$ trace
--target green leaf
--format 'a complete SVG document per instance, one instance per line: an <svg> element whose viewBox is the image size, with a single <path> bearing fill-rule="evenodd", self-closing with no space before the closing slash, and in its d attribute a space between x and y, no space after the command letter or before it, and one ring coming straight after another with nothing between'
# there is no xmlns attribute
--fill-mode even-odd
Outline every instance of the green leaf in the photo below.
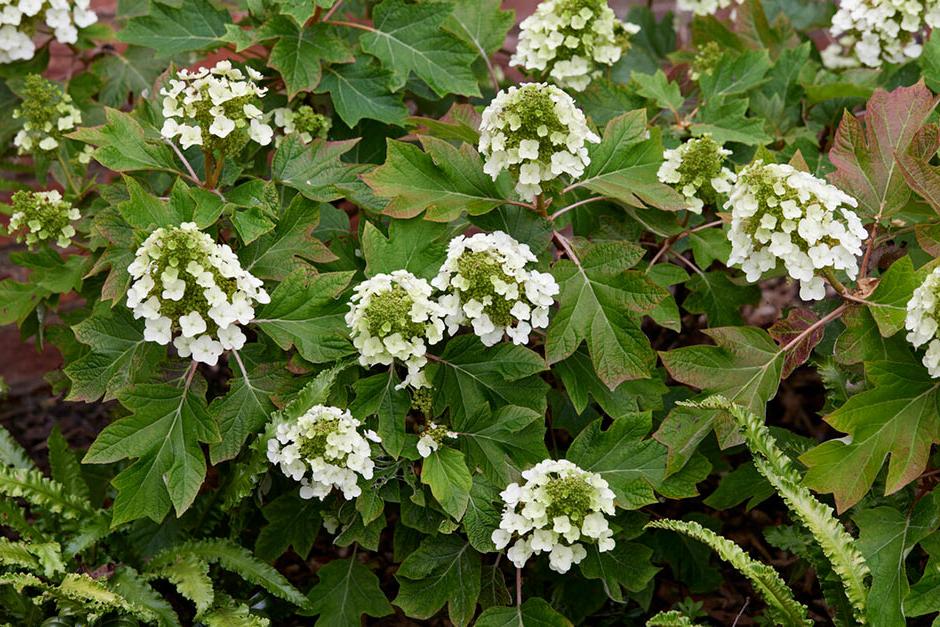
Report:
<svg viewBox="0 0 940 627"><path fill-rule="evenodd" d="M781 376L787 379L794 369L808 360L814 349L822 340L824 335L824 327L819 327L807 334L806 333L810 328L819 321L819 317L811 310L802 308L795 308L790 310L786 318L775 321L768 330L769 333L780 346L788 346L799 338L799 342L793 346L787 351Z"/></svg>
<svg viewBox="0 0 940 627"><path fill-rule="evenodd" d="M464 460L464 456L461 452L443 445L422 462L421 482L430 487L433 496L445 511L458 521L462 518L467 508L472 481L471 475Z"/></svg>
<svg viewBox="0 0 940 627"><path fill-rule="evenodd" d="M627 509L637 509L657 501L652 488L659 486L665 476L666 457L664 447L657 442L645 438L652 426L651 415L647 413L636 413L617 419L606 430L602 430L602 419L595 420L585 428L571 444L565 457L586 470L598 473L609 483L617 498L618 505Z"/></svg>
<svg viewBox="0 0 940 627"><path fill-rule="evenodd" d="M461 522L470 544L477 550L483 553L495 552L496 548L491 539L492 531L498 527L501 519L501 509L496 505L501 502L499 495L500 489L490 483L482 475L474 475L466 512Z"/></svg>
<svg viewBox="0 0 940 627"><path fill-rule="evenodd" d="M764 131L765 121L758 118L751 118L746 116L749 105L747 98L719 96L711 99L703 106L690 129L693 135L697 137L708 134L720 143L736 142L753 146L762 146L770 142L772 138Z"/></svg>
<svg viewBox="0 0 940 627"><path fill-rule="evenodd" d="M106 124L96 127L84 127L72 133L70 137L96 147L93 155L94 159L107 169L119 172L146 170L154 170L178 173L179 166L170 148L162 142L156 130L151 128L146 128L131 115L111 108L105 108Z"/></svg>
<svg viewBox="0 0 940 627"><path fill-rule="evenodd" d="M307 558L321 526L320 501L313 499L301 499L295 490L280 496L263 507L261 511L268 524L261 529L255 544L255 551L261 558L273 561L282 555L290 547L302 560Z"/></svg>
<svg viewBox="0 0 940 627"><path fill-rule="evenodd" d="M932 33L924 47L923 52L919 60L927 85L932 91L936 92L940 91L940 35L935 35Z"/></svg>
<svg viewBox="0 0 940 627"><path fill-rule="evenodd" d="M13 323L22 324L33 311L42 299L50 295L44 290L39 289L28 283L20 283L11 279L0 280L0 326Z"/></svg>
<svg viewBox="0 0 940 627"><path fill-rule="evenodd" d="M909 255L894 262L888 270L882 275L876 288L866 299L869 303L868 308L882 335L886 337L892 336L904 327L907 314L907 304L920 282Z"/></svg>
<svg viewBox="0 0 940 627"><path fill-rule="evenodd" d="M686 285L690 293L683 302L683 308L690 313L706 314L710 327L730 326L743 323L739 312L742 306L757 303L761 295L760 287L751 284L737 285L729 278L724 270L693 275Z"/></svg>
<svg viewBox="0 0 940 627"><path fill-rule="evenodd" d="M548 457L545 445L545 430L544 412L512 405L506 405L493 412L489 412L489 407L464 409L454 417L453 428L459 431L458 445L465 453L469 466L482 470L489 480L499 485L510 483L512 476Z"/></svg>
<svg viewBox="0 0 940 627"><path fill-rule="evenodd" d="M354 558L332 561L317 570L318 582L308 595L313 613L319 614L316 627L360 627L362 614L375 618L386 616L393 613L393 609L379 586L379 580L372 572Z"/></svg>
<svg viewBox="0 0 940 627"><path fill-rule="evenodd" d="M842 440L831 440L807 452L800 459L810 468L804 480L808 486L820 492L833 493L840 513L854 505L868 492L885 461L889 461L884 493L892 494L919 477L926 467L932 444L940 443L940 383L929 375L913 354L909 353L895 361L879 361L866 363L866 376L873 384L871 388L853 396L841 407L825 418L832 427L851 436L848 444Z"/></svg>
<svg viewBox="0 0 940 627"><path fill-rule="evenodd" d="M483 612L476 623L476 627L572 627L571 621L555 611L545 600L536 597L526 600L521 606L513 607L496 607L490 608Z"/></svg>
<svg viewBox="0 0 940 627"><path fill-rule="evenodd" d="M226 33L225 25L232 21L227 11L217 9L210 3L197 0L181 0L177 8L162 3L152 2L147 15L131 18L119 32L118 36L121 41L150 48L156 51L158 56L167 57L180 53L207 49L219 46L217 39Z"/></svg>
<svg viewBox="0 0 940 627"><path fill-rule="evenodd" d="M370 62L365 55L361 55L354 63L325 67L319 87L313 91L318 94L329 94L339 116L348 126L353 127L364 118L377 120L389 124L403 125L408 112L400 95L391 94L388 86L392 78L392 74Z"/></svg>
<svg viewBox="0 0 940 627"><path fill-rule="evenodd" d="M627 242L608 242L591 245L578 253L581 261L561 260L554 265L553 273L560 286L559 307L547 331L546 344L546 357L549 363L554 364L572 355L582 343L586 342L597 375L609 389L614 389L624 381L649 377L655 364L655 354L639 325L641 314L650 313L668 292L647 280L641 272L628 270L643 253Z"/></svg>
<svg viewBox="0 0 940 627"><path fill-rule="evenodd" d="M478 97L480 93L471 66L476 56L464 43L440 28L451 12L451 5L446 3L408 4L401 0L385 0L374 8L372 16L375 30L368 32L361 36L360 43L364 51L378 58L393 75L392 89L396 91L405 85L409 75L412 71L421 79L440 97L455 94Z"/></svg>
<svg viewBox="0 0 940 627"><path fill-rule="evenodd" d="M511 10L501 10L501 0L467 0L454 4L453 10L444 23L444 28L452 33L478 51L481 57L486 58L495 53L503 44L507 34L515 20L515 12Z"/></svg>
<svg viewBox="0 0 940 627"><path fill-rule="evenodd" d="M362 178L374 193L392 200L385 209L385 213L400 218L412 218L427 209L426 219L445 222L457 219L464 210L471 215L483 214L505 203L512 193L508 174L494 181L484 173L481 157L474 147L464 144L459 149L440 139L426 136L421 138L427 152L411 144L388 139L386 162Z"/></svg>
<svg viewBox="0 0 940 627"><path fill-rule="evenodd" d="M659 353L668 372L677 380L712 394L720 394L733 402L740 403L758 415L763 415L765 405L776 393L783 363L783 354L764 330L748 327L725 327L707 330L703 332L714 340L717 346L692 346Z"/></svg>
<svg viewBox="0 0 940 627"><path fill-rule="evenodd" d="M305 270L299 268L286 277L271 295L271 302L260 309L254 322L285 351L295 346L303 358L314 363L323 363L333 361L355 352L349 340L344 317L348 308L342 295L348 285L353 273L349 272L328 273L312 276Z"/></svg>
<svg viewBox="0 0 940 627"><path fill-rule="evenodd" d="M319 263L332 261L337 258L312 234L319 222L320 206L298 195L278 218L276 228L239 250L239 257L244 269L263 279L283 280L292 272L311 272L310 266L304 260Z"/></svg>
<svg viewBox="0 0 940 627"><path fill-rule="evenodd" d="M161 521L172 504L179 516L192 505L205 477L206 465L201 443L217 442L220 438L218 427L208 413L205 400L205 382L198 376L187 389L166 384L138 384L121 391L117 398L132 414L106 427L98 436L84 458L83 463L110 463L133 457L139 458L111 481L118 491L113 507L112 526L146 516L157 522Z"/></svg>
<svg viewBox="0 0 940 627"><path fill-rule="evenodd" d="M872 571L872 581L868 596L868 619L872 625L888 627L904 627L907 623L903 606L910 590L906 565L907 558L916 545L940 527L940 500L935 492L917 502L913 510L903 513L892 507L882 506L860 512L853 518L860 528L858 547Z"/></svg>
<svg viewBox="0 0 940 627"><path fill-rule="evenodd" d="M375 414L378 418L377 434L382 438L382 447L391 455L396 458L400 455L405 441L405 418L411 406L411 400L407 391L396 389L399 382L395 369L391 367L388 372L357 380L354 386L357 395L349 407L349 411L361 421Z"/></svg>
<svg viewBox="0 0 940 627"><path fill-rule="evenodd" d="M677 113L684 103L684 99L681 93L679 84L670 81L662 70L658 70L653 74L643 74L635 72L631 74L631 81L637 84L636 92L654 103L659 107Z"/></svg>
<svg viewBox="0 0 940 627"><path fill-rule="evenodd" d="M435 414L449 406L453 423L458 429L468 414L488 404L497 407L505 405L519 405L541 413L545 412L547 384L535 375L548 369L545 362L538 354L525 347L504 343L486 348L474 334L455 337L449 340L439 359L428 364L427 374L435 393L434 400Z"/></svg>
<svg viewBox="0 0 940 627"><path fill-rule="evenodd" d="M317 139L305 145L297 135L285 137L277 150L271 165L272 180L297 190L312 201L327 202L340 199L344 194L335 186L355 180L354 167L341 161L341 157L352 149L358 143L358 139L333 142Z"/></svg>
<svg viewBox="0 0 940 627"><path fill-rule="evenodd" d="M321 63L351 63L356 61L347 43L337 35L334 28L324 24L317 23L305 28L298 28L293 21L281 19L277 28L282 35L272 48L268 60L269 66L277 70L284 80L290 99L302 91L311 91L319 85L321 78Z"/></svg>
<svg viewBox="0 0 940 627"><path fill-rule="evenodd" d="M284 361L264 361L258 344L249 344L229 359L229 365L233 375L228 393L213 400L209 407L209 413L215 423L219 425L222 440L209 446L210 458L212 465L234 458L241 450L248 437L262 430L275 408L271 398L290 380Z"/></svg>
<svg viewBox="0 0 940 627"><path fill-rule="evenodd" d="M400 586L398 595L394 601L410 618L427 619L435 614L447 603L449 619L459 627L467 626L474 616L481 587L481 571L479 554L466 542L454 535L441 535L426 538L419 547L402 562L395 576Z"/></svg>
<svg viewBox="0 0 940 627"><path fill-rule="evenodd" d="M601 143L589 145L590 162L583 175L572 187L583 187L631 206L642 208L648 205L666 210L676 211L685 207L685 201L676 191L658 180L657 173L662 162L663 148L658 129L648 130L645 109L626 113L610 121L605 129Z"/></svg>
<svg viewBox="0 0 940 627"><path fill-rule="evenodd" d="M145 90L150 89L158 77L166 68L166 61L153 55L152 51L143 47L129 46L121 53L116 49L109 50L108 54L101 56L91 64L90 70L104 81L98 96L98 101L107 107L119 108L125 105L130 97L135 97Z"/></svg>
<svg viewBox="0 0 940 627"><path fill-rule="evenodd" d="M121 390L132 384L147 381L156 371L159 363L166 353L165 347L143 340L143 322L134 319L131 312L123 305L112 309L106 302L98 301L90 316L72 328L77 340L91 347L89 351L63 369L72 383L67 399L92 402L102 398L107 401L116 398Z"/></svg>
<svg viewBox="0 0 940 627"><path fill-rule="evenodd" d="M739 54L724 54L715 66L711 72L703 74L699 80L700 87L706 100L717 97L740 94L746 94L766 81L765 77L772 66L767 50L744 51Z"/></svg>
<svg viewBox="0 0 940 627"><path fill-rule="evenodd" d="M430 280L435 277L446 255L447 245L452 231L448 226L419 218L407 220L390 220L387 239L371 221L365 224L361 238L361 244L363 255L366 261L366 276L373 276L380 273L390 273L399 269L407 270L418 277Z"/></svg>
<svg viewBox="0 0 940 627"><path fill-rule="evenodd" d="M859 201L859 209L863 216L885 218L893 215L905 207L911 196L911 188L905 181L901 168L897 167L897 155L906 154L916 133L923 125L936 106L937 100L921 82L909 87L900 87L891 92L876 90L867 104L864 121L845 111L828 156L836 169L828 179L839 188L852 191L852 195Z"/></svg>
<svg viewBox="0 0 940 627"><path fill-rule="evenodd" d="M578 565L582 573L588 579L601 580L609 597L616 602L624 602L623 588L631 592L640 592L648 586L659 569L651 564L650 560L654 551L647 546L634 542L618 541L614 549L603 553L599 552L596 545L587 546L587 557Z"/></svg>

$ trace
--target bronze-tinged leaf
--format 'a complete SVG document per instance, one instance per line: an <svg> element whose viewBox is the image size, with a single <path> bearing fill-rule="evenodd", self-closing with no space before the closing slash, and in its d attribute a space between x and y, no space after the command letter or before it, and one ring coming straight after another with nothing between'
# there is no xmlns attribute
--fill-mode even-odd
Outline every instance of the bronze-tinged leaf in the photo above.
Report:
<svg viewBox="0 0 940 627"><path fill-rule="evenodd" d="M800 335L808 329L815 323L819 321L819 317L811 310L804 308L795 308L790 311L785 319L776 321L768 330L772 338L782 347L798 339ZM799 366L806 362L815 347L823 339L824 331L822 326L809 333L795 344L785 355L781 378L785 379Z"/></svg>
<svg viewBox="0 0 940 627"><path fill-rule="evenodd" d="M940 213L940 168L934 166L929 163L940 147L940 129L937 125L929 124L920 129L914 138L907 152L896 154L897 161L903 175L910 187L938 213Z"/></svg>
<svg viewBox="0 0 940 627"><path fill-rule="evenodd" d="M888 217L903 208L910 199L911 190L898 166L896 155L907 154L916 135L936 106L938 100L921 81L915 85L896 89L891 92L876 90L869 102L863 119L846 112L837 131L829 157L836 169L829 177L831 183L849 192L858 199L860 212L869 217Z"/></svg>

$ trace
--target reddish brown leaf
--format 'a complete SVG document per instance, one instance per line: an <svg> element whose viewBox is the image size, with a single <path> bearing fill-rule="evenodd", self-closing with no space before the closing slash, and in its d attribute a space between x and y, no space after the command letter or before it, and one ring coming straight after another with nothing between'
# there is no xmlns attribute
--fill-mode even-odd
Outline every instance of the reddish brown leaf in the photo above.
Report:
<svg viewBox="0 0 940 627"><path fill-rule="evenodd" d="M819 321L819 317L809 309L801 308L791 309L786 319L776 321L768 330L769 334L782 347L797 339L806 330L815 323ZM785 357L781 377L783 379L787 378L796 368L807 360L815 347L823 339L823 327L819 327L808 334L789 350Z"/></svg>
<svg viewBox="0 0 940 627"><path fill-rule="evenodd" d="M929 161L937 152L940 147L940 129L935 125L931 124L924 127L916 134L908 151L896 155L898 163L907 182L915 192L923 198L936 212L940 214L940 168L931 165Z"/></svg>
<svg viewBox="0 0 940 627"><path fill-rule="evenodd" d="M860 211L869 217L890 216L905 206L910 198L911 191L897 163L896 154L906 155L915 137L938 102L922 81L913 86L899 88L891 92L876 90L869 101L863 121L846 111L837 131L829 157L837 170L828 176L831 182L858 199Z"/></svg>

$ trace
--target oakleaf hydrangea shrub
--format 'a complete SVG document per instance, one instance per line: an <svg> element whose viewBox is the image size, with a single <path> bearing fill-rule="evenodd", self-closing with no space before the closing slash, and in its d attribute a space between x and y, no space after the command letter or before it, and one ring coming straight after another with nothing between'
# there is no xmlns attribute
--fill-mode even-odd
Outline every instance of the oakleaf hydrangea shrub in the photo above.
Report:
<svg viewBox="0 0 940 627"><path fill-rule="evenodd" d="M639 32L640 27L635 24L619 21L605 0L548 0L538 5L535 12L520 24L521 32L517 50L511 61L511 65L519 65L530 71L543 73L560 87L582 92L593 79L602 76L604 67L614 65L629 46L630 36Z"/></svg>
<svg viewBox="0 0 940 627"><path fill-rule="evenodd" d="M782 261L790 277L800 281L800 297L806 300L818 300L825 297L824 273L839 270L843 271L853 280L858 274L858 258L862 253L862 244L869 234L853 209L858 202L849 195L806 172L802 172L787 164L765 164L759 160L741 170L725 207L733 214L728 236L732 247L729 263L741 265L749 281L755 281Z"/></svg>
<svg viewBox="0 0 940 627"><path fill-rule="evenodd" d="M939 40L936 3L916 0L668 0L649 3L594 0L402 0L216 3L205 0L106 4L43 0L0 1L0 142L4 174L0 192L0 389L0 624L21 625L512 625L926 625L937 621L940 323Z"/></svg>
<svg viewBox="0 0 940 627"><path fill-rule="evenodd" d="M55 243L59 248L67 248L71 243L71 239L76 233L73 222L81 218L81 212L64 199L57 189L45 192L30 192L21 190L13 194L11 200L12 213L9 222L9 231L16 235L17 241L25 242L30 248L46 241Z"/></svg>
<svg viewBox="0 0 940 627"><path fill-rule="evenodd" d="M268 441L267 455L272 464L277 464L284 474L300 484L299 494L302 499L318 498L322 500L335 489L340 491L344 499L350 500L362 494L358 479L370 480L375 466L369 442L382 442L373 430L360 430L361 423L348 412L335 407L316 405L291 423L281 423L277 425L276 436Z"/></svg>
<svg viewBox="0 0 940 627"><path fill-rule="evenodd" d="M510 483L500 495L505 505L500 520L500 527L492 532L492 540L497 548L504 548L514 537L518 538L507 552L507 557L520 569L533 554L549 553L550 569L560 573L567 573L573 564L579 563L588 555L583 543L595 543L600 553L612 550L616 544L606 516L615 514L614 495L606 481L597 474L586 472L568 460L546 460L521 473L524 484Z"/></svg>
<svg viewBox="0 0 940 627"><path fill-rule="evenodd" d="M127 306L133 310L134 317L144 319L144 340L164 345L172 342L181 357L191 357L195 361L214 366L224 350L240 350L247 339L240 326L250 323L255 315L254 304L271 302L261 281L240 267L240 260L226 244L216 244L208 234L199 231L195 223L185 222L177 227L156 229L137 249L134 260L126 270L134 281L127 293Z"/></svg>
<svg viewBox="0 0 940 627"><path fill-rule="evenodd" d="M544 83L529 83L499 92L481 115L479 149L486 159L484 171L494 179L504 170L508 170L516 181L515 191L524 199L530 201L543 192L542 184L552 181L564 174L576 179L582 175L585 167L590 163L586 143L599 143L600 139L588 126L583 112L578 109L573 99L558 87Z"/></svg>

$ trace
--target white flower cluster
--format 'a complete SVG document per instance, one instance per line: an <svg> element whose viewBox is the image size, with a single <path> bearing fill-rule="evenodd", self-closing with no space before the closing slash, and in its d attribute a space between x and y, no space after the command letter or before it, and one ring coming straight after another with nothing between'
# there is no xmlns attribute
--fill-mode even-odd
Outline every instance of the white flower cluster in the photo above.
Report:
<svg viewBox="0 0 940 627"><path fill-rule="evenodd" d="M516 344L526 344L532 329L547 327L549 309L560 289L552 274L526 269L527 264L538 261L529 247L500 231L490 233L478 233L469 237L459 236L450 241L446 260L431 283L445 294L439 299L446 315L445 322L451 335L468 320L486 347L500 342L505 332Z"/></svg>
<svg viewBox="0 0 940 627"><path fill-rule="evenodd" d="M347 501L359 496L362 492L358 482L360 476L367 480L372 478L374 469L369 441L381 442L379 436L371 430L358 431L362 424L348 412L335 407L315 405L295 421L277 424L275 437L269 440L267 456L271 463L278 464L285 475L301 483L300 496L305 499L318 498L322 500L335 488L340 490Z"/></svg>
<svg viewBox="0 0 940 627"><path fill-rule="evenodd" d="M583 112L579 110L570 96L555 86L539 83L530 83L500 91L483 112L480 132L479 151L486 157L484 171L495 180L504 169L510 171L517 180L516 190L523 199L530 202L543 191L541 183L552 180L564 173L578 179L590 161L585 142L599 143L600 139L588 126Z"/></svg>
<svg viewBox="0 0 940 627"><path fill-rule="evenodd" d="M25 241L29 247L42 241L54 239L59 247L67 248L76 232L72 222L81 218L80 211L62 198L60 192L53 190L41 192L18 191L12 195L12 212L9 224L9 232L18 233L17 241Z"/></svg>
<svg viewBox="0 0 940 627"><path fill-rule="evenodd" d="M580 541L595 541L599 552L613 550L615 543L606 515L614 515L614 494L600 475L585 471L568 460L545 460L521 474L526 481L523 485L512 483L500 494L505 504L499 527L493 531L491 538L497 549L505 548L515 536L517 540L507 552L507 556L517 568L522 568L532 554L550 553L550 568L560 573L568 572L572 564L578 564L588 554Z"/></svg>
<svg viewBox="0 0 940 627"><path fill-rule="evenodd" d="M432 287L426 280L418 278L406 270L397 270L389 274L378 274L357 285L350 300L350 309L345 318L354 344L360 354L359 362L364 366L391 365L397 357L407 366L408 374L398 388L408 385L419 389L428 385L423 369L427 362L427 346L441 341L444 332L443 309L432 297Z"/></svg>
<svg viewBox="0 0 940 627"><path fill-rule="evenodd" d="M284 136L296 134L304 143L309 143L315 138L326 138L328 132L331 127L330 119L316 111L308 105L302 105L296 109L285 107L276 108L270 112L273 117L274 125L282 130ZM279 145L283 137L278 135L275 142Z"/></svg>
<svg viewBox="0 0 940 627"><path fill-rule="evenodd" d="M919 347L929 342L923 363L927 368L930 375L935 378L940 378L940 338L937 333L940 319L940 267L936 267L915 291L907 304L906 329L908 330L907 339L915 347Z"/></svg>
<svg viewBox="0 0 940 627"><path fill-rule="evenodd" d="M20 155L41 151L49 152L58 148L65 134L75 129L82 121L82 115L79 109L74 106L71 96L58 85L35 74L26 76L22 93L23 99L21 106L13 111L12 118L23 120L23 125L14 138L14 143Z"/></svg>
<svg viewBox="0 0 940 627"><path fill-rule="evenodd" d="M729 192L735 179L734 173L723 165L725 157L730 155L731 151L724 148L708 135L702 137L690 139L677 148L665 150L663 155L664 161L657 173L661 182L671 185L687 199L686 209L700 215L705 205L715 205L721 195Z"/></svg>
<svg viewBox="0 0 940 627"><path fill-rule="evenodd" d="M441 444L444 439L457 439L458 433L449 430L444 426L432 422L422 431L417 444L417 450L422 458L427 458L433 452L438 450Z"/></svg>
<svg viewBox="0 0 940 627"><path fill-rule="evenodd" d="M0 0L0 63L8 63L32 59L37 48L32 38L39 30L49 30L60 44L75 44L78 39L78 30L94 24L97 20L97 16L90 8L90 0Z"/></svg>
<svg viewBox="0 0 940 627"><path fill-rule="evenodd" d="M924 49L919 37L926 28L940 28L940 4L935 0L842 0L840 7L833 17L829 31L835 42L823 50L821 54L824 64L831 68L857 67L861 65L878 68L884 63L902 64L919 57Z"/></svg>
<svg viewBox="0 0 940 627"><path fill-rule="evenodd" d="M263 75L249 67L245 68L247 75L227 61L221 61L211 68L201 68L193 72L183 69L160 92L163 97L163 114L165 121L160 133L169 140L178 136L181 146L185 149L197 144L210 151L218 150L224 154L233 154L242 148L250 139L263 146L271 142L273 130L264 120L260 99L267 93L267 89L259 86L256 81L263 79Z"/></svg>
<svg viewBox="0 0 940 627"><path fill-rule="evenodd" d="M180 356L214 366L224 350L239 350L247 339L238 324L248 324L254 317L254 303L269 303L270 299L260 280L241 268L240 262L228 245L215 243L209 235L199 231L195 223L184 223L177 227L158 228L140 246L128 270L134 281L127 294L127 304L133 311L135 318L145 318L144 340L166 345L172 340Z"/></svg>
<svg viewBox="0 0 940 627"><path fill-rule="evenodd" d="M800 297L805 300L818 300L825 297L825 286L820 270L843 270L854 280L858 270L857 256L862 253L862 244L868 234L857 215L850 207L857 207L857 201L837 188L809 174L785 164L765 164L758 159L740 172L725 208L732 210L732 221L728 237L733 246L728 264L739 264L746 273L748 281L757 281L763 272L773 269L779 260L783 262L790 276L801 282Z"/></svg>
<svg viewBox="0 0 940 627"><path fill-rule="evenodd" d="M602 76L602 66L611 66L619 60L623 52L629 45L629 38L640 30L640 26L619 21L605 0L545 0L539 4L534 13L522 21L517 51L510 61L511 66L523 66L526 70L544 72L560 87L582 92L593 79Z"/></svg>
<svg viewBox="0 0 940 627"><path fill-rule="evenodd" d="M678 10L689 11L701 16L712 15L719 10L734 5L740 4L744 0L678 0L677 5Z"/></svg>

